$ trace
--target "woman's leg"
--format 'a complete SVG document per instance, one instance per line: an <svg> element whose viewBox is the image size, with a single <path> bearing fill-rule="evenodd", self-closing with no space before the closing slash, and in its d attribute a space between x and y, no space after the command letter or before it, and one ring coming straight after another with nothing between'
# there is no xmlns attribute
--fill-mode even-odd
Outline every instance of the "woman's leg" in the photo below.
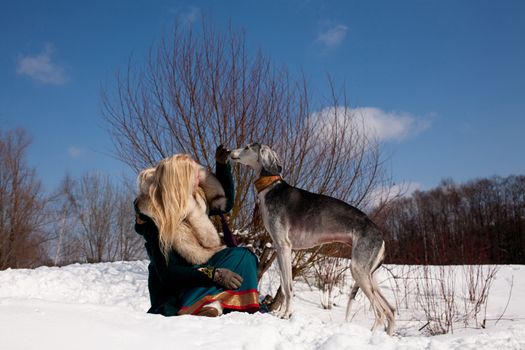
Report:
<svg viewBox="0 0 525 350"><path fill-rule="evenodd" d="M227 268L242 276L243 280L242 284L238 289L232 290L226 290L216 285L209 287L192 288L184 292L181 298L182 307L177 314L197 314L205 306L216 301L219 302L224 312L235 311L255 312L259 310L258 293L257 269L258 263L257 258L252 252L245 248L239 247L225 249L214 255L205 265L209 265L218 268Z"/></svg>

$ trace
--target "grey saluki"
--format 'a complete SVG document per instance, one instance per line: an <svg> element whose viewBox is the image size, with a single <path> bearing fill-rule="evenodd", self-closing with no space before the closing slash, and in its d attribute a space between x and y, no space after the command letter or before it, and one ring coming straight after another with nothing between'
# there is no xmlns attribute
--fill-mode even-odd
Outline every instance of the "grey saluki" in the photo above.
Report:
<svg viewBox="0 0 525 350"><path fill-rule="evenodd" d="M375 321L372 328L372 332L387 319L386 331L392 336L395 323L394 316L395 310L386 300L373 276L374 271L381 265L385 254L385 245L378 227L360 210L340 200L327 196L312 193L289 185L281 177L282 166L276 154L267 146L255 143L230 152L230 160L251 167L259 177L255 182L258 195L258 199L264 225L271 236L275 245L281 276L281 286L284 296L284 301L276 315L283 318L289 318L292 313L292 249L305 249L331 242L341 242L352 246L351 272L355 282L352 288L346 312L346 320L348 320L352 303L359 288L361 288L369 300L375 313Z"/></svg>

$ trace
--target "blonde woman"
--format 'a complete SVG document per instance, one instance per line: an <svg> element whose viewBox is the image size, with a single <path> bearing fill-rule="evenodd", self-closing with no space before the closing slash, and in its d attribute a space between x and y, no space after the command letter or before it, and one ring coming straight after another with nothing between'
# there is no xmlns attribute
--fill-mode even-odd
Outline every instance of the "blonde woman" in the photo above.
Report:
<svg viewBox="0 0 525 350"><path fill-rule="evenodd" d="M259 310L257 286L257 259L248 249L234 247L217 249L213 236L218 237L216 232L210 231L208 217L203 217L200 213L207 210L213 201L202 189L210 186L199 185L203 178L202 168L189 157L178 155L161 161L152 173L148 170L139 176L139 183L142 178L145 188L141 188L140 193L147 190L151 204L142 206L141 193L135 202L137 214L135 230L145 238L148 255L150 259L148 285L150 295L151 307L148 312L169 316L187 314L207 316L217 316L232 310L252 312ZM215 215L231 210L234 199L234 189L231 167L227 158L229 152L220 145L216 152L216 177L222 188L210 197L219 198L217 208L213 206L208 214ZM211 252L206 262L195 261L194 250ZM194 237L187 233L196 230ZM219 199L221 194L226 198Z"/></svg>

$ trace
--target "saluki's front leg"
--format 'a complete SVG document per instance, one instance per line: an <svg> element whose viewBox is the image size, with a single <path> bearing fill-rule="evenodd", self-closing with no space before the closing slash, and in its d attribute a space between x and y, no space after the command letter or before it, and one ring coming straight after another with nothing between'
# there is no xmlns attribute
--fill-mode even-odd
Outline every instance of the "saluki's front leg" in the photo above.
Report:
<svg viewBox="0 0 525 350"><path fill-rule="evenodd" d="M285 243L284 246L279 247L278 246L276 250L279 268L281 273L281 290L283 294L284 298L283 303L278 311L274 313L278 317L286 319L290 318L293 311L292 302L293 293L292 284L293 280L292 273L292 252L291 245Z"/></svg>

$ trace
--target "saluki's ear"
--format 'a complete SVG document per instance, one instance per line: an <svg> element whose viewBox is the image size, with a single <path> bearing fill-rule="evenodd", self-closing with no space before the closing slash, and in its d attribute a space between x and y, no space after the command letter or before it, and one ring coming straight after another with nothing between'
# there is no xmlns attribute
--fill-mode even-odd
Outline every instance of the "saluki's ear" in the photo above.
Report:
<svg viewBox="0 0 525 350"><path fill-rule="evenodd" d="M261 161L262 166L264 170L272 175L280 175L282 170L282 166L280 161L276 153L267 146L262 144L260 147L259 154Z"/></svg>

